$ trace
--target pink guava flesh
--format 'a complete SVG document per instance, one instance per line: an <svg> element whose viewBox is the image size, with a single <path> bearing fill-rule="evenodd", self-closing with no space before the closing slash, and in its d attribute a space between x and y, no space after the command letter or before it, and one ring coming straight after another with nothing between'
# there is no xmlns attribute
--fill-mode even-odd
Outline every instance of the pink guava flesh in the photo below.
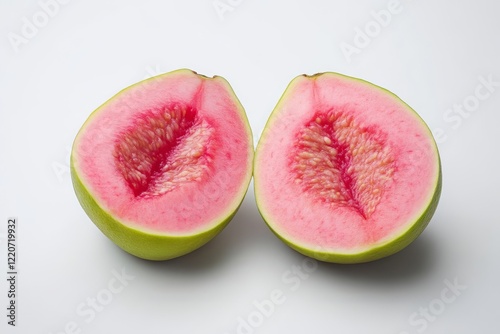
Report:
<svg viewBox="0 0 500 334"><path fill-rule="evenodd" d="M147 232L174 235L184 235L206 230L219 223L226 211L235 210L243 197L250 177L253 152L250 130L242 117L244 113L229 94L226 81L217 77L206 78L189 71L180 71L165 77L158 77L135 85L110 100L91 116L78 135L74 147L73 165L83 183L100 207L125 225Z"/></svg>
<svg viewBox="0 0 500 334"><path fill-rule="evenodd" d="M439 157L433 138L424 122L405 104L395 96L380 88L362 81L335 74L298 77L291 83L268 122L257 147L255 166L255 189L259 208L265 220L275 232L288 242L304 249L312 249L345 254L355 254L385 243L407 231L422 215L432 200L440 178Z"/></svg>

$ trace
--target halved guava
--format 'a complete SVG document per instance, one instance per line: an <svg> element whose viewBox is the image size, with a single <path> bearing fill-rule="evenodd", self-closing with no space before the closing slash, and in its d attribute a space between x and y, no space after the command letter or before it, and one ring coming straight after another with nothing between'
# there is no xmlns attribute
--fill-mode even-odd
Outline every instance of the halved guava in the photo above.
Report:
<svg viewBox="0 0 500 334"><path fill-rule="evenodd" d="M310 76L298 76L290 83L271 115L257 145L254 164L254 181L256 201L261 215L272 231L288 245L303 254L326 262L350 263L367 262L396 253L411 243L426 227L436 209L441 191L441 168L438 150L430 130L417 113L395 95L386 90L365 81L335 73L322 73Z"/></svg>
<svg viewBox="0 0 500 334"><path fill-rule="evenodd" d="M168 73L140 82L121 91L92 113L80 130L74 142L71 157L71 172L74 189L81 205L90 218L105 235L124 250L138 257L154 260L163 260L177 257L197 249L218 234L235 214L245 195L252 175L253 145L251 130L244 110L227 81L219 76L209 78L184 69Z"/></svg>

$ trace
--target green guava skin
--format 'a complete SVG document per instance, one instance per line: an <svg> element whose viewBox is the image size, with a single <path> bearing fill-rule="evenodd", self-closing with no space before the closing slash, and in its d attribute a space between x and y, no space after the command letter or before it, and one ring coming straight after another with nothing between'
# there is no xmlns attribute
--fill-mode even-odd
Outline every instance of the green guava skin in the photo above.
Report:
<svg viewBox="0 0 500 334"><path fill-rule="evenodd" d="M263 131L256 148L254 160L254 190L257 207L261 216L268 227L276 236L292 249L304 255L317 260L325 262L343 264L353 264L370 262L384 258L399 252L412 243L424 230L428 225L436 210L440 199L442 188L442 172L440 155L436 144L434 140L434 147L437 155L438 173L438 177L434 188L434 192L425 209L419 217L415 221L408 225L407 229L394 237L383 244L371 247L361 252L353 253L344 253L328 251L320 248L313 249L302 246L292 240L286 238L275 230L272 226L272 219L263 209L263 205L259 197L259 187L260 183L258 175L259 171L258 163L259 159L259 148L261 141L265 140L265 131ZM432 133L423 119L408 105L395 94L388 90L365 80L344 75L339 73L331 72L324 72L311 75L300 75L290 82L267 121L264 130L273 124L275 115L275 111L279 110L281 105L286 99L296 79L303 76L308 78L312 78L326 74L330 74L358 81L382 92L390 95L404 103L407 108L413 112L428 131L429 136L433 138Z"/></svg>
<svg viewBox="0 0 500 334"><path fill-rule="evenodd" d="M273 229L264 215L259 209L260 214L272 232L281 240L291 248L304 255L320 261L333 263L346 264L352 264L369 262L381 259L397 253L405 248L409 245L422 233L429 223L437 207L441 193L442 183L441 166L440 168L438 183L432 199L427 208L417 220L405 231L390 241L382 245L371 248L361 253L349 254L337 253L322 251L318 249L310 249L302 247L283 237Z"/></svg>
<svg viewBox="0 0 500 334"><path fill-rule="evenodd" d="M74 165L75 151L77 136L73 145L70 161L70 168L72 183L77 199L88 216L98 229L114 243L127 252L135 256L146 260L161 261L172 259L190 253L206 244L223 230L236 214L244 199L251 181L254 151L253 146L253 135L245 111L228 82L220 76L213 76L218 80L222 80L236 105L237 111L241 117L245 126L250 145L251 155L246 179L241 183L241 192L236 194L242 198L226 212L221 214L220 220L211 228L200 232L187 235L170 235L159 233L151 233L126 225L107 211L97 202L80 177ZM86 125L92 120L92 116L107 105L111 101L130 88L150 80L155 80L163 76L185 72L193 73L208 80L212 79L188 69L180 69L144 80L122 90L102 105L91 114L81 128L80 132L84 130Z"/></svg>
<svg viewBox="0 0 500 334"><path fill-rule="evenodd" d="M182 256L191 252L201 247L222 231L225 226L229 223L236 213L241 203L236 210L232 212L215 227L202 233L186 236L172 236L148 233L125 225L103 209L94 199L81 181L74 168L71 166L71 173L74 190L81 205L84 210L89 217L99 229L105 235L117 245L127 252L140 258L157 261L162 261Z"/></svg>

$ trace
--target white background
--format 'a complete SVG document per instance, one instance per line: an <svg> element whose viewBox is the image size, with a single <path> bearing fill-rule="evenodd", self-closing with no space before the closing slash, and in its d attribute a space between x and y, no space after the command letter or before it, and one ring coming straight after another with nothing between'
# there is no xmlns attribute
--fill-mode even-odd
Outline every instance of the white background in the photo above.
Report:
<svg viewBox="0 0 500 334"><path fill-rule="evenodd" d="M500 268L499 169L500 46L498 37L500 5L493 1L401 1L385 27L376 22L373 13L388 9L389 0L366 1L261 1L219 0L229 8L219 13L212 0L184 1L75 1L51 7L52 16L43 13L43 6L38 1L0 1L0 242L2 271L6 274L6 226L8 216L18 217L18 327L6 326L7 281L0 280L0 332L5 333L247 333L491 333L498 329ZM393 257L363 265L341 265L306 262L304 257L285 246L269 231L256 210L252 187L233 222L209 244L186 256L166 262L148 262L128 255L107 239L86 216L74 196L69 173L69 149L79 128L92 111L119 90L148 76L185 67L209 76L217 74L227 79L244 105L257 141L267 118L289 81L298 74L334 71L366 79L393 91L420 113L432 130L440 132L439 143L443 167L444 185L440 205L428 228L411 246ZM269 298L274 289L282 292L281 302L263 315L256 305ZM131 277L115 294L108 286L118 271ZM88 303L93 297L105 303L92 318ZM348 43L358 51L348 57L341 51ZM363 29L369 29L369 43L358 36ZM447 283L460 285L458 292L447 291ZM37 23L38 31L28 30L26 22ZM466 104L461 116L452 107ZM476 99L476 88L489 96ZM300 268L305 274L294 273L292 268ZM487 88L481 80L495 82Z"/></svg>

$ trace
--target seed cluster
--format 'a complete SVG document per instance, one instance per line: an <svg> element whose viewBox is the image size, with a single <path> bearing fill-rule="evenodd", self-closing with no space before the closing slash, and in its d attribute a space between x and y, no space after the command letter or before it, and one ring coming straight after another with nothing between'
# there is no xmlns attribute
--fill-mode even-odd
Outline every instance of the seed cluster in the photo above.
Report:
<svg viewBox="0 0 500 334"><path fill-rule="evenodd" d="M121 134L115 146L114 152L115 164L118 169L136 196L145 198L161 195L184 183L199 180L207 171L210 157L204 154L208 149L209 143L214 130L204 121L197 118L195 110L184 106L174 105L162 110L146 112L136 119L133 126Z"/></svg>
<svg viewBox="0 0 500 334"><path fill-rule="evenodd" d="M304 191L317 196L324 202L353 208L365 218L369 218L376 208L384 191L392 179L395 168L395 164L390 148L385 144L384 135L376 129L364 127L356 122L352 117L342 113L329 112L322 114L318 113L301 131L298 135L297 140L298 153L291 157L291 163L295 176L295 182L302 185Z"/></svg>

